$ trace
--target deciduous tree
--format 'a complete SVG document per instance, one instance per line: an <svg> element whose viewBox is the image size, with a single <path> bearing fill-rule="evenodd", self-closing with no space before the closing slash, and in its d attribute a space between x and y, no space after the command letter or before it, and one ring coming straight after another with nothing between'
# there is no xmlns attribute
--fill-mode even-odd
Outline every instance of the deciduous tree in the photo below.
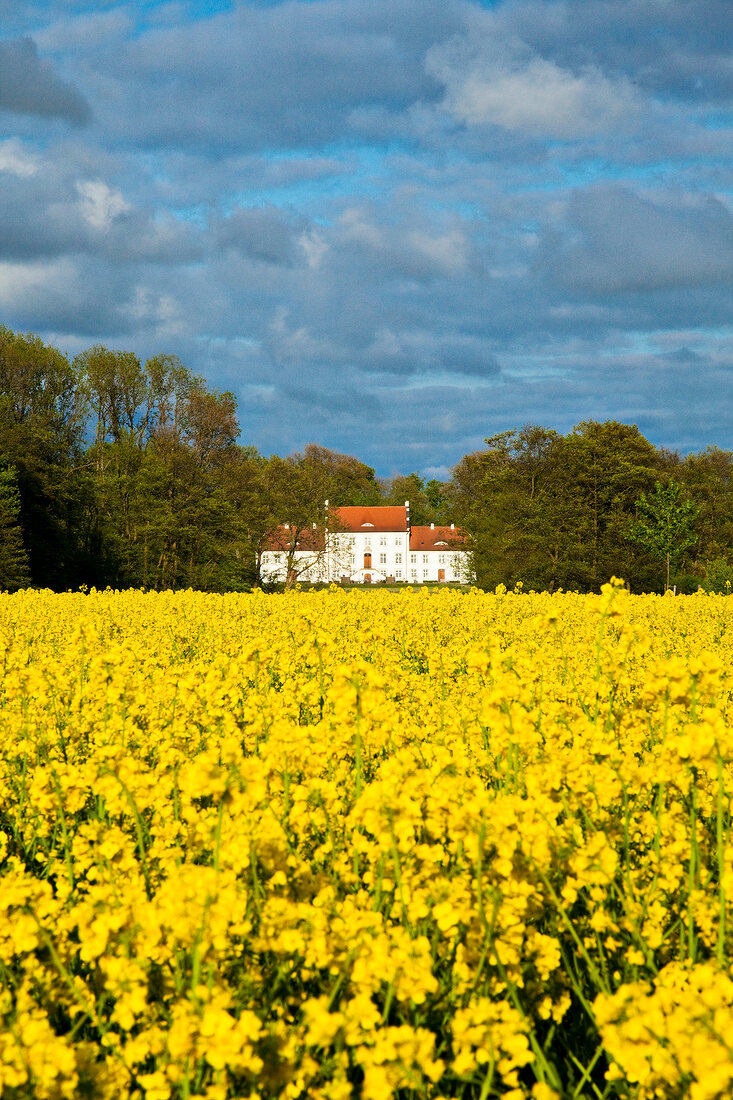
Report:
<svg viewBox="0 0 733 1100"><path fill-rule="evenodd" d="M0 453L7 464L15 468L20 502L20 520L32 578L40 586L63 588L78 584L86 569L80 532L86 501L84 474L80 467L83 446L84 408L76 374L67 357L32 334L20 335L0 325Z"/></svg>
<svg viewBox="0 0 733 1100"><path fill-rule="evenodd" d="M14 468L0 464L0 590L13 591L29 586L31 581L28 559L19 522L20 518L20 495L18 489L16 472Z"/></svg>
<svg viewBox="0 0 733 1100"><path fill-rule="evenodd" d="M696 537L695 525L700 511L689 498L682 487L673 479L665 485L657 481L652 492L643 495L636 501L637 519L631 530L631 537L655 557L664 561L666 565L665 591L669 589L671 568L677 564L687 548L694 544Z"/></svg>

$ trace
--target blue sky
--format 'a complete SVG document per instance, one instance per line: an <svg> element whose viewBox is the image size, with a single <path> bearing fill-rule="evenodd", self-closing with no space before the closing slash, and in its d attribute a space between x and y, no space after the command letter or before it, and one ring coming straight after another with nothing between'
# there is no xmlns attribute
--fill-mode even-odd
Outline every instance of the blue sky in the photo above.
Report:
<svg viewBox="0 0 733 1100"><path fill-rule="evenodd" d="M237 393L243 441L283 455L314 441L358 456L384 475L415 470L440 476L495 431L533 421L565 431L583 419L617 419L636 424L656 444L684 451L733 446L731 287L733 279L733 7L728 0L320 0L106 3L95 0L0 0L0 322L37 333L73 354L97 342L146 356L171 351L214 386Z"/></svg>

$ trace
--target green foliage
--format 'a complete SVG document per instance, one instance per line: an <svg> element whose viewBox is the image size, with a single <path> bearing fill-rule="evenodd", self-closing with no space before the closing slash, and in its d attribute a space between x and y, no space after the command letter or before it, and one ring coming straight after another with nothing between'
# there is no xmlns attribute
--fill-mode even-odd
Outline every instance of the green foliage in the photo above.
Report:
<svg viewBox="0 0 733 1100"><path fill-rule="evenodd" d="M450 488L449 483L439 481L433 478L426 482L424 488L430 512L430 521L438 525L444 525L449 522L450 497L449 492Z"/></svg>
<svg viewBox="0 0 733 1100"><path fill-rule="evenodd" d="M696 540L689 550L690 566L705 587L707 583L709 563L729 557L733 544L733 453L711 447L700 454L691 454L682 461L674 457L668 464L669 476L673 477L683 486L700 511L696 524Z"/></svg>
<svg viewBox="0 0 733 1100"><path fill-rule="evenodd" d="M381 503L380 488L373 469L352 456L339 453L317 444L312 443L307 445L302 455L291 456L293 461L312 471L312 477L321 479L327 491L324 499L328 499L331 507L350 506L372 506Z"/></svg>
<svg viewBox="0 0 733 1100"><path fill-rule="evenodd" d="M407 475L398 475L384 482L382 504L402 506L407 499L410 505L410 518L412 526L423 526L432 523L443 525L450 522L450 515L452 499L450 483L441 482L434 478L425 482L418 473L414 472Z"/></svg>
<svg viewBox="0 0 733 1100"><path fill-rule="evenodd" d="M244 590L258 583L262 553L280 524L290 523L291 541L323 524L325 499L332 510L345 505L410 504L412 525L458 523L467 531L479 583L484 587L597 590L612 574L625 577L635 591L658 585L659 561L668 559L678 586L724 591L733 554L733 454L716 448L686 458L654 448L635 427L615 422L585 421L565 436L536 424L508 430L487 439L485 449L463 457L447 484L412 473L378 483L374 470L356 458L313 443L287 458L261 456L254 447L241 446L234 394L216 392L172 355L159 354L143 362L134 353L95 345L70 360L33 334L19 335L0 325L0 454L2 461L0 516L4 552L1 580L8 588L28 583L58 589L92 586ZM298 575L294 545L291 576Z"/></svg>
<svg viewBox="0 0 733 1100"><path fill-rule="evenodd" d="M636 503L637 518L630 530L630 537L646 549L650 554L666 563L666 573L665 590L670 587L671 570L681 559L685 551L694 543L696 538L695 525L700 511L687 496L683 488L672 479L665 485L658 481L650 494L642 494Z"/></svg>
<svg viewBox="0 0 733 1100"><path fill-rule="evenodd" d="M0 454L5 462L15 468L20 499L20 519L33 582L42 587L74 587L83 580L85 557L81 529L83 513L88 502L84 477L77 474L83 451L84 399L75 370L62 353L31 334L20 335L0 326Z"/></svg>
<svg viewBox="0 0 733 1100"><path fill-rule="evenodd" d="M14 468L0 465L0 590L13 591L29 586L31 580L27 556L19 523L20 513L20 496L17 485L17 475Z"/></svg>
<svg viewBox="0 0 733 1100"><path fill-rule="evenodd" d="M733 591L733 565L725 556L720 556L707 563L703 585L706 591L721 594L730 595Z"/></svg>
<svg viewBox="0 0 733 1100"><path fill-rule="evenodd" d="M633 579L635 588L648 588L649 577L648 563L639 557L638 550L626 537L639 495L651 487L657 473L659 455L636 427L610 421L602 423L590 421L579 424L566 439L563 476L572 492L572 521L574 533L575 551L581 564L575 570L574 584L565 586L596 590L612 575Z"/></svg>
<svg viewBox="0 0 733 1100"><path fill-rule="evenodd" d="M612 575L623 575L639 586L646 584L646 566L625 536L638 494L654 483L658 453L635 427L612 422L583 422L565 437L552 430L535 425L505 431L486 440L487 449L466 457L453 473L453 515L470 533L479 585L490 589L501 583L511 588L520 580L526 589L596 589Z"/></svg>

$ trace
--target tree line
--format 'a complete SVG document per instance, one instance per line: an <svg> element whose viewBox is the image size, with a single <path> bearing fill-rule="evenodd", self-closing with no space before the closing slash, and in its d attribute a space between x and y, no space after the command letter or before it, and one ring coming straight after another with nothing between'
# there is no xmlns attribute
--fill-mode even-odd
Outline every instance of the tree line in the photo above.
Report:
<svg viewBox="0 0 733 1100"><path fill-rule="evenodd" d="M487 589L502 583L546 590L595 591L613 575L623 577L634 591L659 591L671 586L685 593L701 588L729 593L733 579L733 453L716 448L685 456L653 446L634 425L586 420L565 435L535 424L503 432L486 440L486 449L464 457L455 469L449 491L454 504L454 518L471 532L478 582Z"/></svg>
<svg viewBox="0 0 733 1100"><path fill-rule="evenodd" d="M716 449L685 457L653 447L634 426L586 421L564 437L548 427L528 426L487 438L485 449L462 458L448 481L424 480L416 473L381 481L360 459L314 444L289 457L262 456L254 446L242 446L234 394L214 390L172 355L156 355L143 363L135 354L95 345L71 359L36 336L0 328L0 588L11 591L30 585L58 590L98 587L242 591L259 583L261 557L275 528L287 522L295 532L323 521L323 506L401 504L409 498L413 524L456 522L466 529L474 556L477 582L484 587L522 582L526 588L594 590L612 574L624 576L635 590L657 590L668 581L687 591L701 585L725 591L733 577L733 454Z"/></svg>

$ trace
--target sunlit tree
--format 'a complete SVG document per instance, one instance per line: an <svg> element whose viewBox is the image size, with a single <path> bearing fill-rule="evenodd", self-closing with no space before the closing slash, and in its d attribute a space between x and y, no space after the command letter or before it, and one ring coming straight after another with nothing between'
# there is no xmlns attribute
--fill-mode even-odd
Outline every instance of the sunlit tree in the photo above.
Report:
<svg viewBox="0 0 733 1100"><path fill-rule="evenodd" d="M665 561L666 565L665 591L669 590L671 568L678 563L685 551L696 541L695 525L700 511L677 482L672 479L665 485L657 481L652 492L640 496L636 503L637 517L631 531L631 538L653 555Z"/></svg>

